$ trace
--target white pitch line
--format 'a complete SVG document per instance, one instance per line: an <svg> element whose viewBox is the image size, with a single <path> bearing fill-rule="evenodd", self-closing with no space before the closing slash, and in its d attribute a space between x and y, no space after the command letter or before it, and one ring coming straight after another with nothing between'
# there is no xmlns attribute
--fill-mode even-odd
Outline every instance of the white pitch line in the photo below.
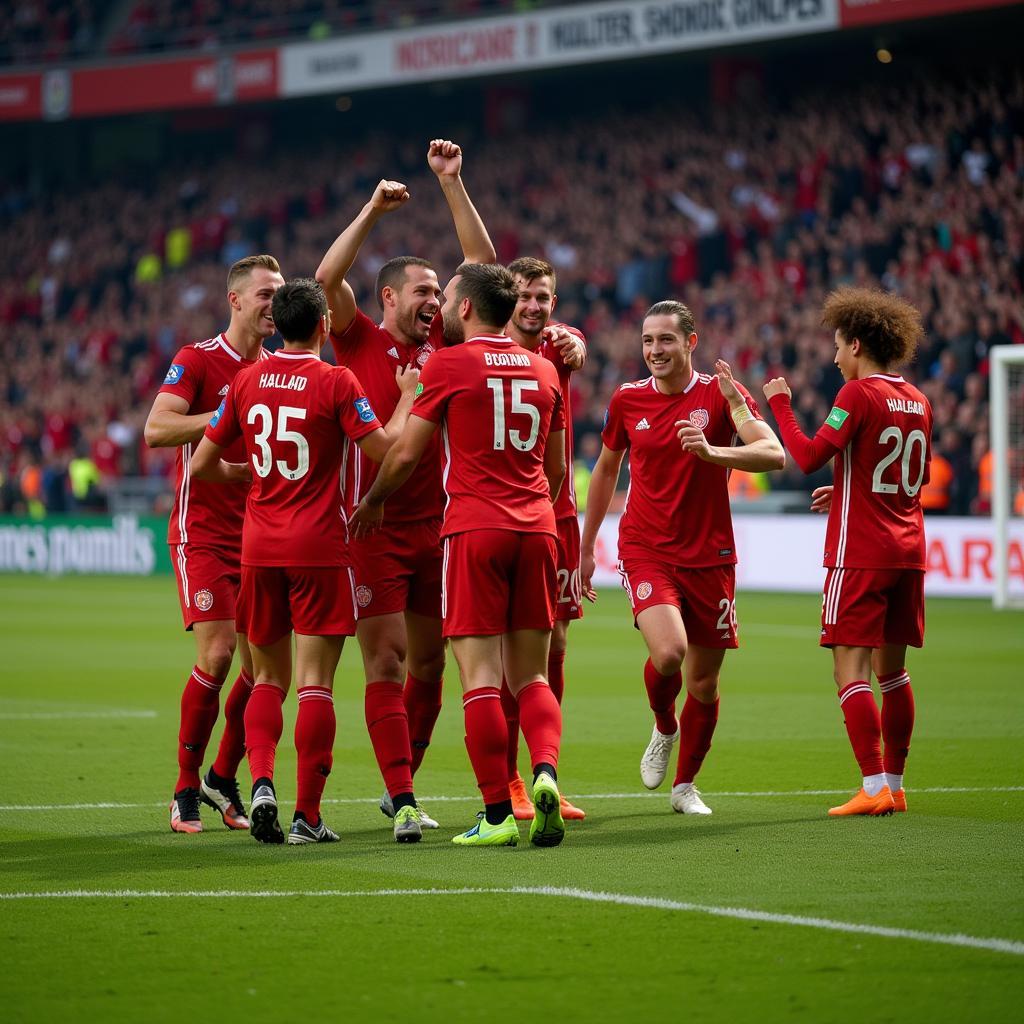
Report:
<svg viewBox="0 0 1024 1024"><path fill-rule="evenodd" d="M104 719L151 719L157 717L158 713L154 710L115 710L104 711L34 712L0 712L0 720L27 721Z"/></svg>
<svg viewBox="0 0 1024 1024"><path fill-rule="evenodd" d="M289 890L285 891L199 890L179 892L163 890L69 890L59 891L0 893L0 900L75 899L143 899L200 898L244 899L265 898L359 898L389 896L432 896L513 895L555 897L623 906L691 913L752 921L977 949L1024 956L1024 942L1008 939L979 937L958 933L941 933L764 911L748 908L715 906L658 898L561 887L481 887L447 889L431 888L365 890Z"/></svg>
<svg viewBox="0 0 1024 1024"><path fill-rule="evenodd" d="M14 812L157 808L167 806L168 801L144 803L105 802L46 805L0 805L0 812ZM850 792L850 788L833 789L778 791L703 791L703 795L712 798L773 798L844 795ZM995 786L991 787L925 787L906 790L910 796L921 794L983 793L1011 793L1024 792L1024 786ZM615 793L569 794L580 801L623 799L663 799L667 794L663 792L627 792ZM419 798L424 804L443 803L479 803L479 795L459 796L424 796ZM325 798L320 802L331 805L377 805L380 797L358 798Z"/></svg>

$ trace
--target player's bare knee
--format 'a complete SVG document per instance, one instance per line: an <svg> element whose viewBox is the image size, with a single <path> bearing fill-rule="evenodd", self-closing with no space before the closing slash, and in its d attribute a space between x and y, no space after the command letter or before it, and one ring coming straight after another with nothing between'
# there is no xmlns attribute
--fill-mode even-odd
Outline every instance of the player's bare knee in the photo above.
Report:
<svg viewBox="0 0 1024 1024"><path fill-rule="evenodd" d="M673 675L680 671L686 656L686 643L673 643L661 647L651 652L651 661L656 671L661 675L666 676Z"/></svg>
<svg viewBox="0 0 1024 1024"><path fill-rule="evenodd" d="M405 649L395 646L386 646L369 653L365 660L366 673L368 681L391 681L404 682L406 669Z"/></svg>
<svg viewBox="0 0 1024 1024"><path fill-rule="evenodd" d="M408 662L408 672L418 679L428 682L439 680L443 677L446 663L443 649L427 654L409 655Z"/></svg>
<svg viewBox="0 0 1024 1024"><path fill-rule="evenodd" d="M712 704L719 698L719 685L718 675L687 680L687 692L697 700L705 704Z"/></svg>
<svg viewBox="0 0 1024 1024"><path fill-rule="evenodd" d="M234 644L222 642L216 642L208 645L199 654L197 661L200 670L216 679L226 678L230 671L234 653Z"/></svg>

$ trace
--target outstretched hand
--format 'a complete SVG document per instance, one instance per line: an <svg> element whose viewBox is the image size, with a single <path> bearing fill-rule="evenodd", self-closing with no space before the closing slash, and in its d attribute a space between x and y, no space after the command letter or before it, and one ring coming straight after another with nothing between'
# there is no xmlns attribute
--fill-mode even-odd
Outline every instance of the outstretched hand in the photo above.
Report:
<svg viewBox="0 0 1024 1024"><path fill-rule="evenodd" d="M461 173L462 159L462 152L460 147L452 141L443 139L434 139L429 143L428 154L428 163L432 171L439 177L456 177Z"/></svg>
<svg viewBox="0 0 1024 1024"><path fill-rule="evenodd" d="M810 507L811 511L817 513L827 513L830 511L833 493L833 485L825 485L814 489L811 496L812 500Z"/></svg>
<svg viewBox="0 0 1024 1024"><path fill-rule="evenodd" d="M382 179L375 188L370 204L376 209L382 212L390 212L398 208L410 199L410 195L406 186L402 183L394 180Z"/></svg>

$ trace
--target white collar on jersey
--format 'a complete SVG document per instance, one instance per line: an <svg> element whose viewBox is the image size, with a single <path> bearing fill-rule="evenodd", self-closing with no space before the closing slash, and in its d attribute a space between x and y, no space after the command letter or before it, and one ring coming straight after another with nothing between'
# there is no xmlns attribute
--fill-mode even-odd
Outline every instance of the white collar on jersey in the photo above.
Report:
<svg viewBox="0 0 1024 1024"><path fill-rule="evenodd" d="M665 395L665 397L676 397L680 394L687 394L695 385L700 377L697 371L692 370L692 375L689 382L682 392L678 393L674 396L670 395ZM659 394L664 394L657 387L656 379L652 375L649 379L651 389L655 391Z"/></svg>
<svg viewBox="0 0 1024 1024"><path fill-rule="evenodd" d="M241 362L243 358L230 344L226 339L226 335L222 332L216 339L219 344L229 355L237 361Z"/></svg>
<svg viewBox="0 0 1024 1024"><path fill-rule="evenodd" d="M466 340L465 344L470 344L474 342L500 343L515 344L509 336L496 335L480 335Z"/></svg>
<svg viewBox="0 0 1024 1024"><path fill-rule="evenodd" d="M868 379L874 377L893 382L905 382L903 377L900 375L891 375L879 373L868 375Z"/></svg>
<svg viewBox="0 0 1024 1024"><path fill-rule="evenodd" d="M272 353L273 356L290 360L318 359L320 358L317 354L310 351L302 352L290 352L282 349Z"/></svg>

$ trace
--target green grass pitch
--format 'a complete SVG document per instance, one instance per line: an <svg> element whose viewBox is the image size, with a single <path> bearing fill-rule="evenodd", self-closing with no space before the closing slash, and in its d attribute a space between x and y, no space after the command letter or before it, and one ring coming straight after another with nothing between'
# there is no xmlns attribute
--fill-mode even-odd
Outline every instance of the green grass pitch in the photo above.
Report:
<svg viewBox="0 0 1024 1024"><path fill-rule="evenodd" d="M836 707L829 656L816 647L819 597L742 594L738 601L743 649L726 658L720 725L700 782L714 817L696 820L671 813L666 786L652 796L641 788L637 764L652 728L640 674L644 654L622 595L609 590L570 633L561 785L589 814L555 850L517 849L458 850L448 838L471 824L479 803L465 751L455 671L449 671L445 708L417 783L420 797L443 827L416 846L397 846L375 804L381 785L363 725L361 668L352 640L337 678L339 732L324 814L343 840L332 847L266 847L226 830L205 810L202 836L174 836L167 825L180 688L192 662L192 641L180 631L173 581L7 578L0 579L0 906L1 1018L6 1021L262 1020L301 1017L391 1021L475 1021L523 1016L548 1020L995 1021L1011 1019L1024 997L1024 615L994 613L985 601L930 601L927 648L910 656L919 716L907 775L910 813L886 819L829 820L824 811L857 786L857 772ZM290 698L277 776L287 820L294 791Z"/></svg>

